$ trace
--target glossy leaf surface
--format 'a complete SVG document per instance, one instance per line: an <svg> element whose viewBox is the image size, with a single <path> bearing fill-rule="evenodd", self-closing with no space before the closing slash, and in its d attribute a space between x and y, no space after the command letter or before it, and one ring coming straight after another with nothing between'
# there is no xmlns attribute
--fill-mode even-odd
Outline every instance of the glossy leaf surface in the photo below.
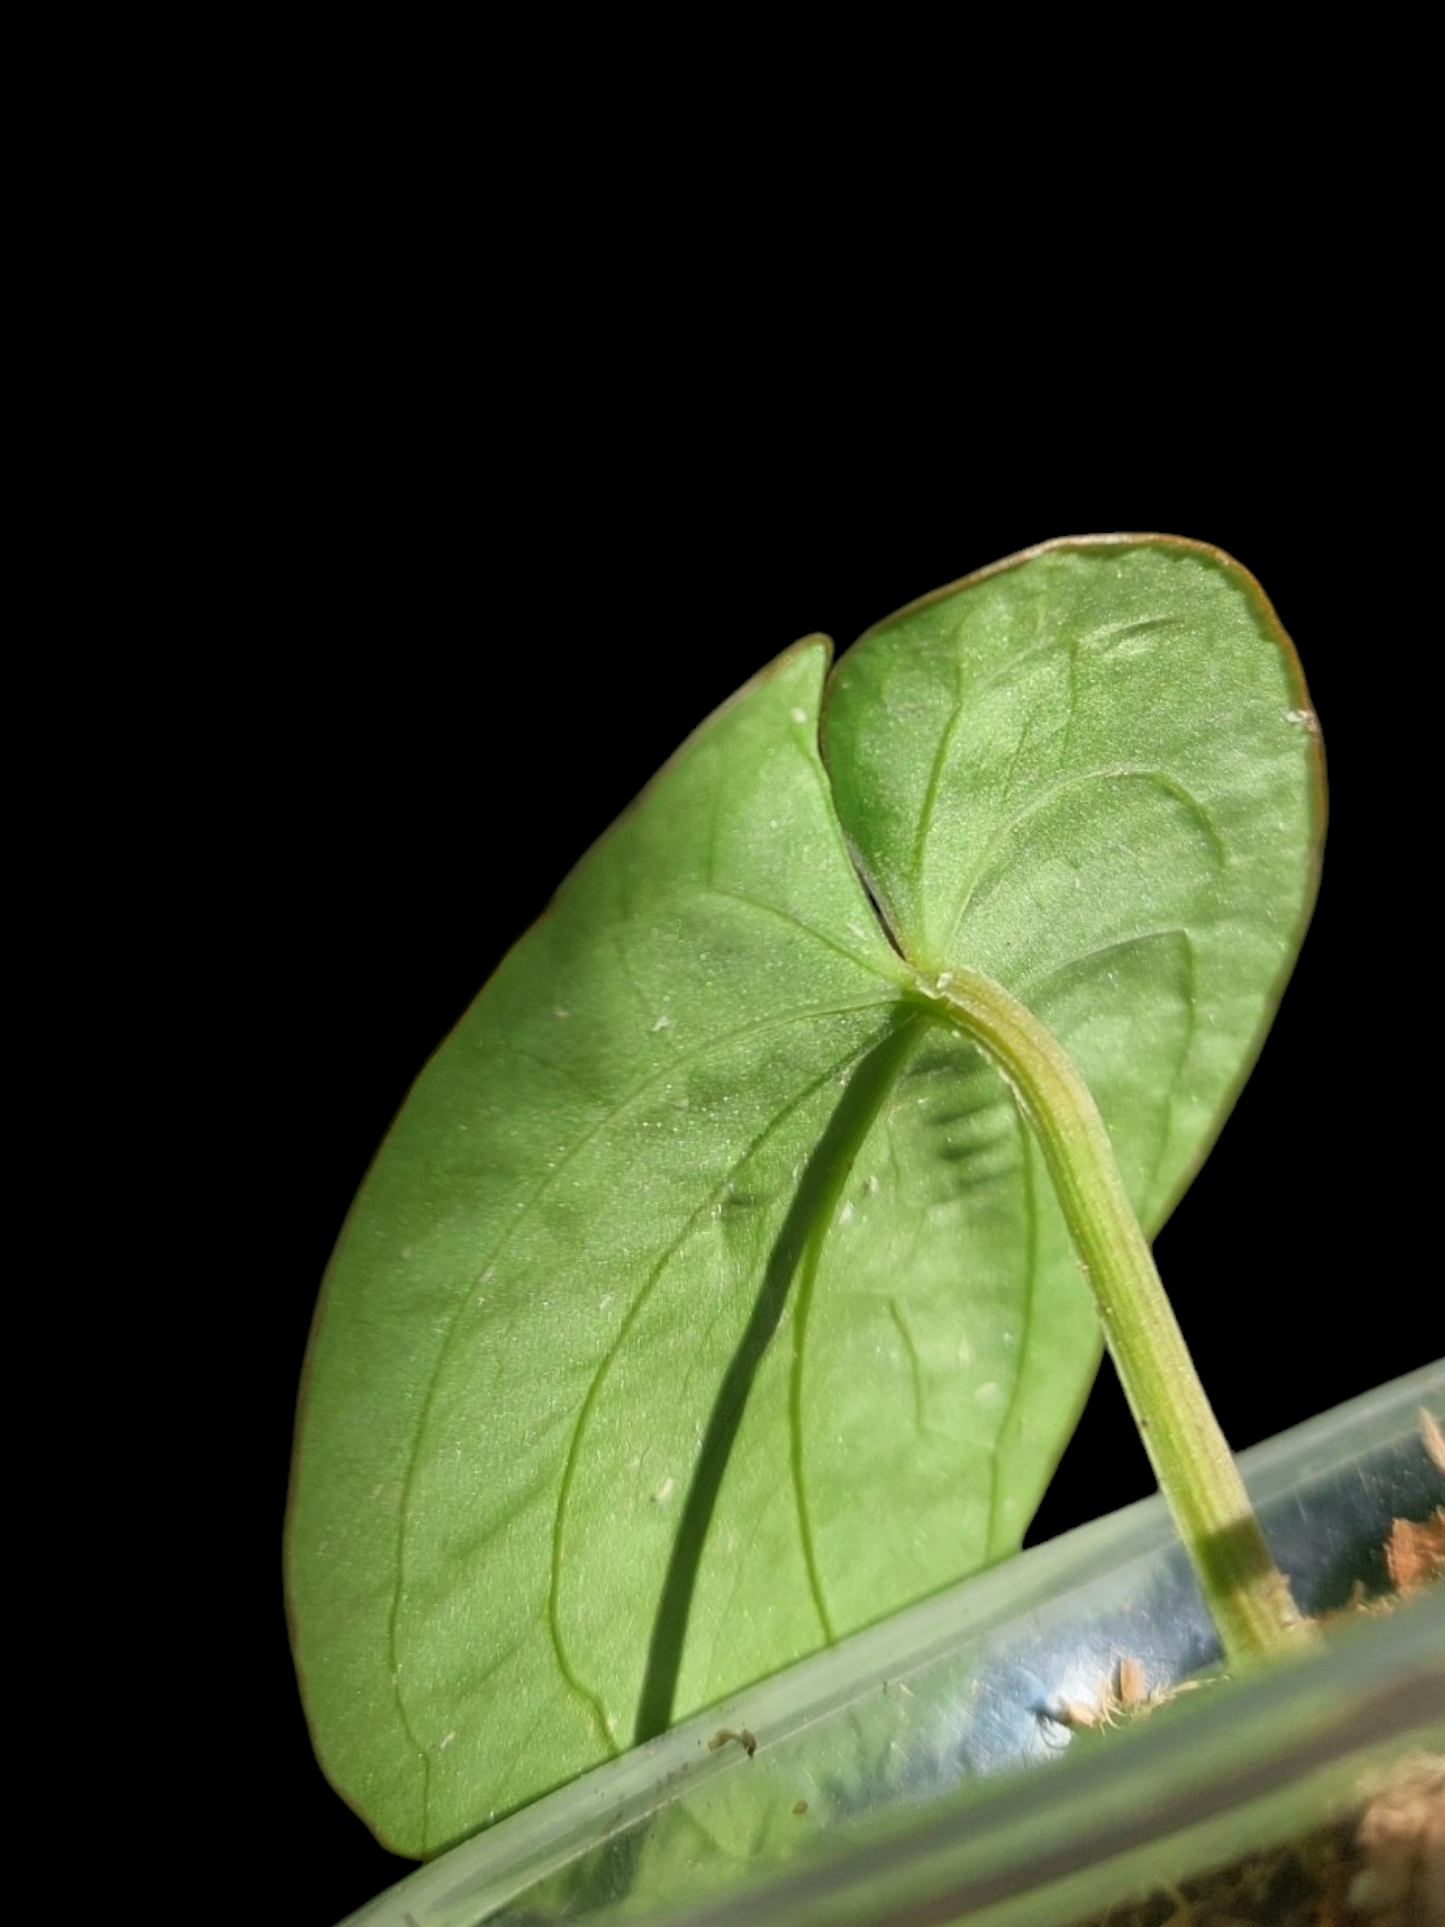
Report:
<svg viewBox="0 0 1445 1927"><path fill-rule="evenodd" d="M329 1271L312 1343L294 1479L288 1562L297 1659L320 1759L336 1784L398 1851L428 1854L674 1720L1015 1549L1073 1425L1098 1359L1096 1320L1034 1144L995 1072L935 1018L918 984L959 963L991 974L1040 1015L1086 1074L1146 1227L1155 1228L1203 1153L1258 1045L1309 909L1319 825L1318 745L1293 656L1253 580L1215 551L1144 537L1048 546L916 605L856 644L825 689L826 643L799 643L704 725L577 869L423 1073L353 1207Z"/></svg>

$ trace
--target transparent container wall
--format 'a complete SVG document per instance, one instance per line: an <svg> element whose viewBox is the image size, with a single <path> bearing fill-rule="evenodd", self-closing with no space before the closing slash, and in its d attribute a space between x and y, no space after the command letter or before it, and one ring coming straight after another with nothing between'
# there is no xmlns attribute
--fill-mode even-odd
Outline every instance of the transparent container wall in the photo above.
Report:
<svg viewBox="0 0 1445 1927"><path fill-rule="evenodd" d="M1058 1715L1100 1705L1123 1660L1136 1661L1143 1691L1164 1690L1216 1663L1218 1643L1160 1500L1153 1499L1038 1548L746 1692L455 1849L352 1917L352 1927L551 1927L551 1923L646 1923L648 1927L876 1927L969 1920L993 1927L1060 1927L1080 1913L1276 1838L1347 1799L1361 1772L1407 1749L1445 1749L1445 1593L1347 1624L1302 1658L1249 1679L1193 1689L1125 1732L1082 1732ZM1272 1545L1305 1611L1326 1614L1386 1585L1382 1548L1395 1518L1421 1519L1445 1500L1445 1477L1424 1450L1418 1413L1445 1410L1444 1362L1243 1455L1242 1469Z"/></svg>

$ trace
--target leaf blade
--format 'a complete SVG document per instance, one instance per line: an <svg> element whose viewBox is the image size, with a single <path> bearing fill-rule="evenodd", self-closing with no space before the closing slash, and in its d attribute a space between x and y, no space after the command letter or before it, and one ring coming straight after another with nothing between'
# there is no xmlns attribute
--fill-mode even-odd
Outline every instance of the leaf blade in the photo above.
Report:
<svg viewBox="0 0 1445 1927"><path fill-rule="evenodd" d="M419 1081L347 1220L317 1316L293 1489L288 1560L298 1662L324 1766L401 1851L424 1852L627 1743L666 1557L665 1509L653 1496L686 1472L698 1397L686 1398L693 1354L726 1359L751 1294L734 1289L691 1311L687 1288L710 1272L743 1286L786 1212L798 1162L826 1130L835 1080L892 1025L901 967L874 924L834 822L815 746L824 657L816 644L790 653L701 730L566 886L549 914L509 958ZM681 1380L611 1366L626 1318L655 1321L645 1351L661 1346ZM604 1284L588 1289L589 1268L604 1280L633 1280L634 1305ZM647 1184L628 1183L637 1142L648 1145ZM629 1556L609 1558L606 1537L626 1530Z"/></svg>
<svg viewBox="0 0 1445 1927"><path fill-rule="evenodd" d="M1156 1230L1208 1146L1256 1054L1299 946L1317 886L1324 797L1317 731L1294 650L1257 583L1229 556L1176 537L1069 538L1006 560L877 624L837 665L826 710L825 754L844 828L901 947L927 976L957 961L992 977L1033 1009L1077 1060L1106 1118L1126 1134L1115 1146L1148 1227ZM1163 1124L1121 1090L1131 1054L1149 1058L1157 1047L1175 1058L1176 1113ZM1112 1044L1085 1040L1078 1013L1085 1004ZM1128 952L1152 949L1157 965Z"/></svg>
<svg viewBox="0 0 1445 1927"><path fill-rule="evenodd" d="M827 693L827 771L817 753L825 646L799 644L698 732L580 867L425 1072L348 1218L317 1316L293 1487L287 1558L298 1664L323 1766L391 1845L431 1853L645 1733L1016 1548L1081 1405L1099 1355L1097 1323L1036 1152L994 1073L970 1047L922 1021L914 969L991 968L1061 1034L1092 1083L1147 1221L1157 1224L1207 1143L1257 1042L1308 905L1292 879L1317 830L1298 719L1269 797L1292 797L1285 854L1249 837L1251 794L1202 804L1146 714L1123 745L1108 733L1105 684L1176 636L1210 637L1221 596L1256 646L1280 641L1226 557L1150 538L1034 551L876 627L838 667ZM1243 918L1249 969L1201 971L1195 899L1218 896L1211 944L1229 946L1239 901L1268 898L1272 913ZM1159 599L1175 553L1213 572L1208 591ZM1245 711L1276 703L1289 674L1224 692ZM1072 640L1058 643L1059 561L1072 573ZM1190 751L1205 765L1230 748L1225 714ZM857 856L888 919L890 943L852 865ZM1253 863L1242 897L1218 881ZM1154 854L1140 900L1136 845Z"/></svg>

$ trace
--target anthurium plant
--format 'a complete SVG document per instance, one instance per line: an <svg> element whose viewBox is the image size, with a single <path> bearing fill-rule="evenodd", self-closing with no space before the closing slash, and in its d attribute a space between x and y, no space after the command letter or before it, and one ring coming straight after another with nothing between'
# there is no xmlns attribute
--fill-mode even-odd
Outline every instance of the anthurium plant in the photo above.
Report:
<svg viewBox="0 0 1445 1927"><path fill-rule="evenodd" d="M1315 890L1324 809L1319 734L1293 650L1257 583L1222 552L1178 538L1119 536L1050 542L925 598L868 631L834 666L826 637L797 642L703 724L576 868L422 1073L356 1198L320 1295L298 1423L286 1555L295 1655L317 1754L330 1779L394 1850L425 1857L755 1680L1015 1551L1074 1425L1106 1339L1228 1652L1237 1658L1298 1636L1297 1615L1259 1534L1155 1273L1148 1243L1202 1161L1257 1053L1300 942Z"/></svg>

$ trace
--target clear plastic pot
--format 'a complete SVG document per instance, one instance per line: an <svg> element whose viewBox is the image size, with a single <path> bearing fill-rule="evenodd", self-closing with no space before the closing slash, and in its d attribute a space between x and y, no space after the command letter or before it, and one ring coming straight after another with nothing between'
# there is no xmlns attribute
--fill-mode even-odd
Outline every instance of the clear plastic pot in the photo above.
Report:
<svg viewBox="0 0 1445 1927"><path fill-rule="evenodd" d="M645 1923L645 1927L910 1927L966 1921L985 1927L1052 1927L1286 1837L1351 1801L1364 1773L1412 1752L1445 1750L1445 1587L1379 1616L1350 1616L1297 1660L1192 1692L1116 1733L1082 1732L1059 1716L1100 1704L1122 1661L1136 1662L1144 1691L1170 1687L1216 1662L1218 1645L1160 1499L1156 1498L1067 1534L812 1658L587 1776L429 1864L353 1916L347 1927L543 1927L544 1922ZM1242 1455L1242 1469L1277 1558L1306 1611L1323 1615L1384 1584L1382 1547L1395 1517L1422 1518L1445 1499L1445 1479L1424 1450L1418 1413L1445 1411L1445 1360Z"/></svg>

